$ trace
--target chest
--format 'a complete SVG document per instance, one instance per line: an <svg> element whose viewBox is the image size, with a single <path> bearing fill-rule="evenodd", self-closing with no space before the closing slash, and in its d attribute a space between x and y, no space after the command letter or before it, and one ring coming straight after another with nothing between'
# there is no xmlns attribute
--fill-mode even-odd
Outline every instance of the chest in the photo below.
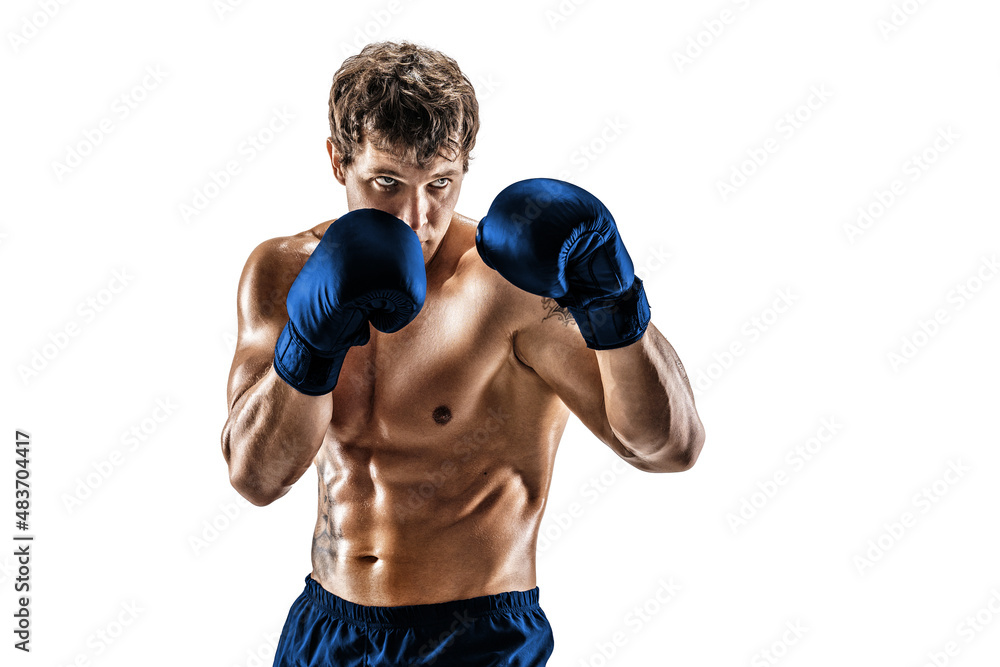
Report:
<svg viewBox="0 0 1000 667"><path fill-rule="evenodd" d="M461 430L490 395L500 369L511 352L511 337L497 306L473 284L464 284L429 295L419 315L401 330L392 334L384 334L372 328L370 342L365 346L351 348L344 362L338 384L333 393L334 409L332 427L337 438L342 441L377 439L385 441L413 441L425 438L436 439L447 433Z"/></svg>

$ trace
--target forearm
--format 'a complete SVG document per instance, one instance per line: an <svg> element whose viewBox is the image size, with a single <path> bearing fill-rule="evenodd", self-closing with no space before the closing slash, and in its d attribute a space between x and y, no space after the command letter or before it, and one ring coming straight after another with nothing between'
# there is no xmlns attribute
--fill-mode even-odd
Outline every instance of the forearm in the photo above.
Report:
<svg viewBox="0 0 1000 667"><path fill-rule="evenodd" d="M256 505L265 505L284 495L295 481L309 468L322 442L332 416L332 403L330 395L310 396L300 393L287 384L269 367L266 373L233 404L222 434L223 453L229 466L230 481L241 494Z"/></svg>
<svg viewBox="0 0 1000 667"><path fill-rule="evenodd" d="M637 342L622 348L596 351L604 389L605 411L612 430L624 446L654 469L667 470L684 470L694 464L704 440L704 433L685 371L674 349L656 328L650 323L643 337Z"/></svg>

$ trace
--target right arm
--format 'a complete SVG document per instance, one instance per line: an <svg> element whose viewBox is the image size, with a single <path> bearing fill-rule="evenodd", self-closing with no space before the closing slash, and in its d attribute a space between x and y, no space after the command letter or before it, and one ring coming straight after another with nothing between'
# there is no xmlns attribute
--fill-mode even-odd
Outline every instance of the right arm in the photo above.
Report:
<svg viewBox="0 0 1000 667"><path fill-rule="evenodd" d="M415 232L404 222L381 210L357 209L332 222L317 245L307 252L306 236L264 242L251 254L240 280L238 307L239 320L237 348L229 380L229 416L221 437L232 485L253 504L266 505L285 494L311 465L332 421L332 393L349 347L368 344L371 325L383 333L394 333L418 315L426 294L426 279L421 243Z"/></svg>
<svg viewBox="0 0 1000 667"><path fill-rule="evenodd" d="M308 469L321 445L332 418L332 400L330 394L311 396L295 390L277 375L273 367L276 340L288 320L285 299L291 284L309 256L299 239L273 239L258 246L249 257L240 280L238 292L238 339L228 384L229 415L222 432L222 450L229 469L230 482L237 491L254 505L264 506L283 496Z"/></svg>

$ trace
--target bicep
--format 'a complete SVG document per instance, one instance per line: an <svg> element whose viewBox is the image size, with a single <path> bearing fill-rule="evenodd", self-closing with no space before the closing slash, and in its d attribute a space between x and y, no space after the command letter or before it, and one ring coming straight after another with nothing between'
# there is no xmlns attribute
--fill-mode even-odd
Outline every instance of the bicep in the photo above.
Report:
<svg viewBox="0 0 1000 667"><path fill-rule="evenodd" d="M243 394L266 374L273 363L274 347L280 334L288 319L285 303L288 290L301 268L301 262L297 262L294 254L289 254L282 239L274 239L259 245L251 254L240 278L237 301L237 342L228 385L228 402L230 410Z"/></svg>

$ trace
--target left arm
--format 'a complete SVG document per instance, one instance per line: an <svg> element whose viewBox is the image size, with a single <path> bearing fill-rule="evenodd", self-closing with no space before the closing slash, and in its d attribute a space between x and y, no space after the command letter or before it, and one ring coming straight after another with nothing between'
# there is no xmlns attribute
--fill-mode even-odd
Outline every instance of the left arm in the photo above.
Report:
<svg viewBox="0 0 1000 667"><path fill-rule="evenodd" d="M623 348L595 351L605 391L606 418L615 434L635 456L657 471L680 471L689 469L695 463L704 443L704 430L696 409L692 391L682 364L672 346L651 323L640 340Z"/></svg>
<svg viewBox="0 0 1000 667"><path fill-rule="evenodd" d="M540 305L550 313L517 332L514 339L515 354L553 388L556 394L594 433L632 465L643 470L663 472L687 470L694 464L705 438L683 367L669 343L650 323L650 309L641 280L636 275L611 213L594 195L570 183L554 179L538 178L519 181L501 191L477 228L476 245L482 260L519 289L543 297Z"/></svg>
<svg viewBox="0 0 1000 667"><path fill-rule="evenodd" d="M651 322L639 341L618 349L596 350L587 348L576 324L568 317L544 317L548 309L563 310L547 298L548 308L539 308L540 318L515 335L515 355L541 378L591 431L625 461L638 469L651 472L677 472L689 469L696 461L706 438L684 368L672 346Z"/></svg>

